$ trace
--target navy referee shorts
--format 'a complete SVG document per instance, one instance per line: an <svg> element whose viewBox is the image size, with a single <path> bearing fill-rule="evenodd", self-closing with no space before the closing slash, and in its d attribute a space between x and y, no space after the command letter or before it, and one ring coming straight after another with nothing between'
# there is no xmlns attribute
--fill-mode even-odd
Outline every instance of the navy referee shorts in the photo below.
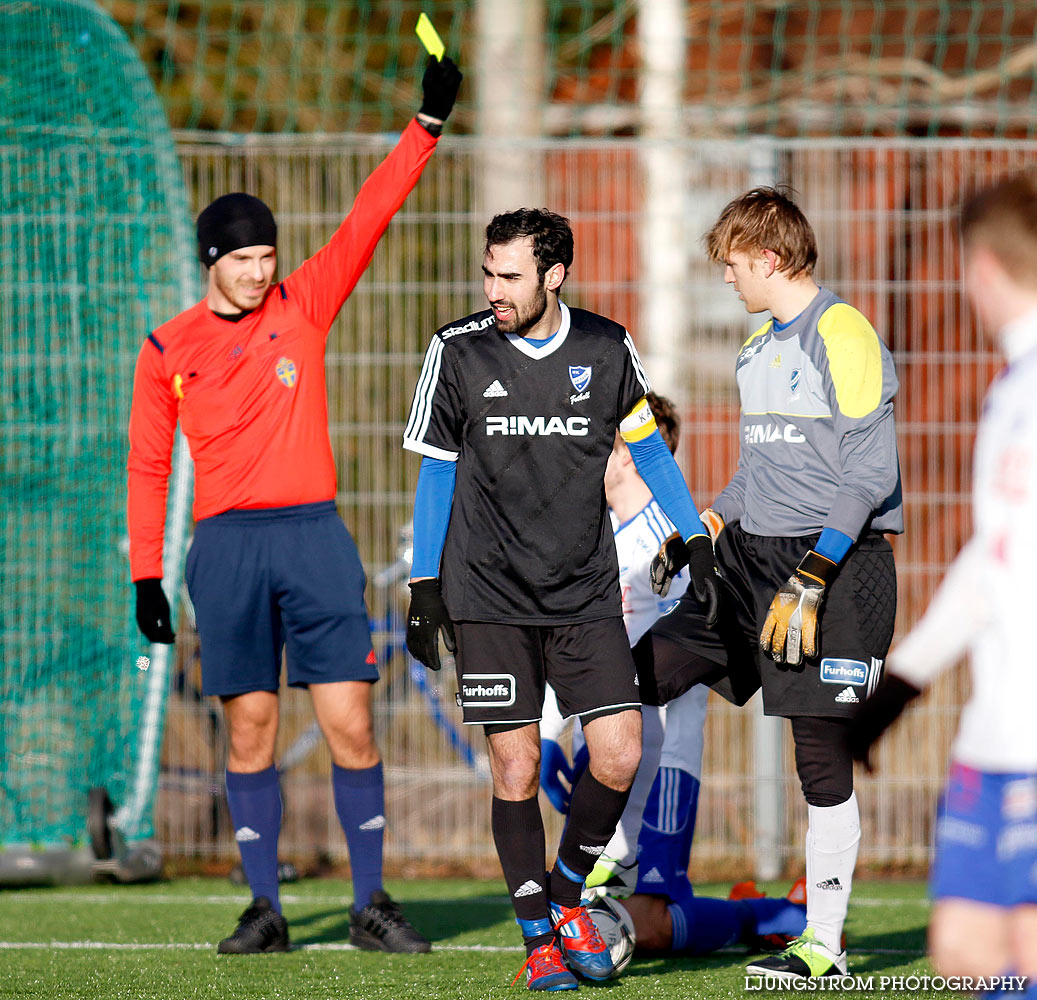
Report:
<svg viewBox="0 0 1037 1000"><path fill-rule="evenodd" d="M287 652L288 684L297 687L349 680L374 682L378 677L364 597L365 576L355 544L338 515L333 500L288 507L228 511L197 522L186 566L186 580L195 611L201 647L203 694L228 696L260 690L278 691L283 650Z"/></svg>

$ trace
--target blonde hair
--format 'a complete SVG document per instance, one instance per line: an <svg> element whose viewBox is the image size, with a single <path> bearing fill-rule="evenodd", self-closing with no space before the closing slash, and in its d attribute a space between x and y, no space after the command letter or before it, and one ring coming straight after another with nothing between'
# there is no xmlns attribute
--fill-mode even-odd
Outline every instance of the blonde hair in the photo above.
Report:
<svg viewBox="0 0 1037 1000"><path fill-rule="evenodd" d="M756 187L728 203L713 226L703 238L708 256L715 262L726 263L731 253L771 250L779 257L778 270L792 277L811 273L817 260L817 247L814 232L802 212L782 189L774 187Z"/></svg>
<svg viewBox="0 0 1037 1000"><path fill-rule="evenodd" d="M1037 171L1027 170L1003 179L994 185L972 195L964 204L961 211L960 225L963 242L967 248L980 244L989 249L1011 279L1019 285L1032 289L1037 287Z"/></svg>

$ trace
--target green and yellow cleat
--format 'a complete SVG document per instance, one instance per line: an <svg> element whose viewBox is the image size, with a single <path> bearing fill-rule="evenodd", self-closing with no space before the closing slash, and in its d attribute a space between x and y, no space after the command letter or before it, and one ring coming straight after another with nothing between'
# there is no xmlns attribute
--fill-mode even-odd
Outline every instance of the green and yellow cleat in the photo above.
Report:
<svg viewBox="0 0 1037 1000"><path fill-rule="evenodd" d="M801 936L795 939L779 954L757 960L746 967L746 975L776 979L786 984L801 985L811 979L842 976L847 974L846 952L834 953L816 937L813 929L808 926Z"/></svg>
<svg viewBox="0 0 1037 1000"><path fill-rule="evenodd" d="M585 881L585 894L592 898L606 892L615 898L622 899L627 898L635 892L638 880L638 863L635 859L629 866L615 859L600 857Z"/></svg>

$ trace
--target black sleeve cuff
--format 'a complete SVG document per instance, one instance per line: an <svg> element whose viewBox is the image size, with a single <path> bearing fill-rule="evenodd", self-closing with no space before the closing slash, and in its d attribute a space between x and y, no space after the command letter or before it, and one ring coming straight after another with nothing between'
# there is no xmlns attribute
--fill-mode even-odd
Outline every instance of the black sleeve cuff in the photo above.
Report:
<svg viewBox="0 0 1037 1000"><path fill-rule="evenodd" d="M433 137L437 138L441 136L443 129L443 123L429 121L419 114L416 118L417 123L423 128Z"/></svg>

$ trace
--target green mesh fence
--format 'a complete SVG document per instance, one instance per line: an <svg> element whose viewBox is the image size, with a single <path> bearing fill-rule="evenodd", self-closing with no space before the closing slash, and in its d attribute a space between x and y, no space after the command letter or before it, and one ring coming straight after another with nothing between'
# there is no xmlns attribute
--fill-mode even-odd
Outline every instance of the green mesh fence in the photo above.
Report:
<svg viewBox="0 0 1037 1000"><path fill-rule="evenodd" d="M947 135L1033 137L1037 128L1035 89L1037 4L1022 0L684 0L683 9L687 41L683 91L687 133L719 135L758 133L792 136ZM470 76L451 130L476 129L473 69L480 43L478 7L489 0L279 0L275 3L232 0L103 0L104 5L129 33L153 79L175 128L261 132L395 130L412 110L423 56L413 30L419 11L427 8L452 53L459 54ZM654 0L513 0L541 10L533 45L543 61L543 101L558 113L547 115L546 129L560 135L596 130L587 117L566 112L574 108L609 108L597 131L636 134L641 124L636 111L640 70L653 55L638 42L637 18Z"/></svg>
<svg viewBox="0 0 1037 1000"><path fill-rule="evenodd" d="M117 806L142 792L128 836L150 835L148 798L154 779L140 780L141 746L159 735L162 699L153 697L150 717L143 709L156 675L137 668L137 655L148 653L134 627L125 539L126 431L136 349L153 326L182 307L192 279L182 266L191 256L182 180L164 117L144 69L122 31L92 2L0 2L3 59L0 65L0 559L0 847L68 848L85 840L88 788L105 785Z"/></svg>

